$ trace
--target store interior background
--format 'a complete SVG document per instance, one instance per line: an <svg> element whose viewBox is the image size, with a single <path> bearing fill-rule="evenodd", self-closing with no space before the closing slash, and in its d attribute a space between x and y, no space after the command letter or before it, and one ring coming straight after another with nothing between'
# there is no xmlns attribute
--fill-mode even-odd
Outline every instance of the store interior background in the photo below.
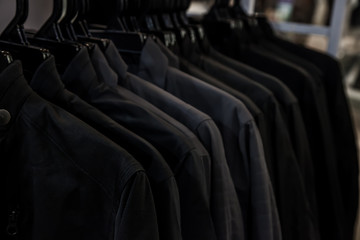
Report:
<svg viewBox="0 0 360 240"><path fill-rule="evenodd" d="M329 21L335 1L347 1L346 17L343 23L344 28L338 48L337 56L343 68L344 78L344 83L351 106L354 121L357 131L359 150L360 148L360 0L254 0L252 1L246 0L254 4L255 12L265 13L270 20L274 22L290 22L310 24L322 26L328 25ZM38 30L51 13L52 5L50 0L29 0L29 15L24 28ZM319 35L296 34L288 32L279 34L292 41L303 44L311 48L326 52L329 40L327 37ZM7 9L7 11L2 11L0 18L0 34L15 14L15 7L16 1L0 1L0 9ZM192 17L200 17L207 12L214 0L194 0L187 14ZM360 240L360 222L359 219L355 232L355 240Z"/></svg>

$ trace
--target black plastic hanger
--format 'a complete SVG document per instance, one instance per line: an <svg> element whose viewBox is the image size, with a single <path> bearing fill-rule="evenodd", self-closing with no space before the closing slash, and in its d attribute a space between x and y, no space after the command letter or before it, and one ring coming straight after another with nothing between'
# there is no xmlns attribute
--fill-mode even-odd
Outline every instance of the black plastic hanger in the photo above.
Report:
<svg viewBox="0 0 360 240"><path fill-rule="evenodd" d="M60 42L64 41L59 25L59 21L65 14L67 9L66 8L66 0L53 0L53 10L51 15L50 16L38 31L35 35L36 38L52 39Z"/></svg>
<svg viewBox="0 0 360 240"><path fill-rule="evenodd" d="M14 59L17 59L21 61L26 79L31 79L32 75L33 75L40 64L42 63L51 56L49 50L45 48L41 48L29 45L25 45L3 41L1 39L0 44L0 49L2 49L10 52Z"/></svg>
<svg viewBox="0 0 360 240"><path fill-rule="evenodd" d="M244 10L241 5L241 1L239 0L235 0L232 8L229 8L232 17L242 21L244 30L246 32L253 42L258 42L258 40L268 36L265 35L273 33L271 29L269 33L267 18L261 13L257 13L252 16L249 16Z"/></svg>
<svg viewBox="0 0 360 240"><path fill-rule="evenodd" d="M92 0L85 2L88 4L85 10L85 18L89 24L88 25L89 29L113 29L125 32L128 30L120 17L124 8L125 4L125 0L108 0L105 5L103 0Z"/></svg>
<svg viewBox="0 0 360 240"><path fill-rule="evenodd" d="M107 38L113 41L117 47L120 52L125 53L140 54L144 45L148 35L143 33L137 32L127 32L126 25L120 17L121 14L129 4L129 2L122 0L113 0L108 4L104 4L99 1L91 1L89 6L89 10L86 14L86 17L89 22L90 32L92 36L100 38Z"/></svg>
<svg viewBox="0 0 360 240"><path fill-rule="evenodd" d="M65 40L69 40L75 42L77 42L83 44L87 46L92 50L92 46L89 45L97 44L100 48L104 49L108 46L109 42L109 40L91 37L86 32L85 35L80 36L76 33L74 28L73 23L78 20L77 17L79 13L85 11L81 8L85 8L85 6L82 1L74 0L67 0L67 8L66 13L64 17L60 22L59 25Z"/></svg>
<svg viewBox="0 0 360 240"><path fill-rule="evenodd" d="M218 41L222 42L221 36L230 36L234 35L237 39L241 40L238 44L249 44L256 41L250 33L250 28L246 21L242 19L244 17L235 17L233 12L229 5L229 0L217 0L210 10L208 14L204 18L202 24L204 27L205 31L209 37L214 42Z"/></svg>
<svg viewBox="0 0 360 240"><path fill-rule="evenodd" d="M0 50L0 73L8 67L13 61L12 55L9 53L11 52Z"/></svg>
<svg viewBox="0 0 360 240"><path fill-rule="evenodd" d="M76 41L77 39L77 37L73 27L72 23L75 19L78 13L78 1L76 0L67 0L66 12L64 16L60 22L59 21L59 26L61 30L62 34L64 38L69 40Z"/></svg>
<svg viewBox="0 0 360 240"><path fill-rule="evenodd" d="M23 26L27 18L28 14L28 0L16 0L16 12L14 17L8 25L3 32L0 37L0 39L9 41L22 44L28 44L25 34Z"/></svg>
<svg viewBox="0 0 360 240"><path fill-rule="evenodd" d="M166 46L174 50L177 46L175 33L173 31L173 26L171 20L162 14L167 14L165 10L169 8L170 1L158 0L154 0L150 1L146 0L136 0L136 5L133 0L129 6L132 6L133 11L129 11L129 13L135 15L134 18L138 19L138 22L140 27L140 31L149 34L153 35L160 39L164 44ZM136 7L137 8L141 7L142 11L136 11Z"/></svg>
<svg viewBox="0 0 360 240"><path fill-rule="evenodd" d="M89 10L89 5L88 0L77 0L77 4L78 10L77 17L74 22L73 25L73 26L75 33L79 36L90 37L91 35L86 19L86 14Z"/></svg>
<svg viewBox="0 0 360 240"><path fill-rule="evenodd" d="M33 45L46 48L55 56L58 70L61 74L65 68L83 47L87 47L82 44L74 42L70 40L65 40L59 25L60 20L66 15L66 9L67 0L53 0L53 10L51 15L43 25L38 32L34 33L27 32L28 40Z"/></svg>
<svg viewBox="0 0 360 240"><path fill-rule="evenodd" d="M25 34L23 25L27 18L28 14L28 0L16 0L16 13L14 17L1 36L0 49L10 52L12 57L21 61L23 66L24 74L27 79L31 79L32 75L36 70L39 65L44 61L51 56L50 52L46 49L33 46L29 45L29 43ZM7 58L7 56L4 57Z"/></svg>

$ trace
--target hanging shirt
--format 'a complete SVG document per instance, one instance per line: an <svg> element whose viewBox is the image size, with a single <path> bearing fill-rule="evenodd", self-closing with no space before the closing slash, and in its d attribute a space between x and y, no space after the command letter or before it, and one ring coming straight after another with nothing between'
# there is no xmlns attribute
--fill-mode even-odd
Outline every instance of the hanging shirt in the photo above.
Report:
<svg viewBox="0 0 360 240"><path fill-rule="evenodd" d="M150 182L154 198L159 229L160 239L182 239L181 235L180 216L180 203L178 190L176 182L172 172L163 158L157 150L149 143L120 125L100 111L87 103L74 94L68 91L63 84L57 71L54 58L50 57L36 71L30 83L33 90L49 101L61 107L85 122L125 149L140 162L145 169Z"/></svg>
<svg viewBox="0 0 360 240"><path fill-rule="evenodd" d="M273 42L278 46L288 51L293 53L316 66L321 72L321 77L327 96L327 104L332 125L337 153L337 167L346 215L347 220L346 225L346 233L350 240L354 232L354 226L356 221L359 195L358 178L359 172L357 146L353 121L351 117L349 104L345 93L341 68L338 61L328 55L308 49L302 46L275 37L268 40Z"/></svg>
<svg viewBox="0 0 360 240"><path fill-rule="evenodd" d="M156 108L143 100L132 97L137 103L129 99L129 92L124 88L120 93L119 89L111 89L104 84L99 82L89 56L88 52L84 49L79 52L69 65L62 77L63 82L67 88L82 98L96 107L117 122L147 140L160 151L172 170L175 176L179 190L180 198L181 221L182 233L184 239L216 239L213 223L211 218L209 202L210 196L210 188L209 190L211 176L210 167L210 160L208 154L197 138L184 126L168 116L167 120L160 117L166 115L155 110ZM146 106L152 108L156 113L147 110Z"/></svg>
<svg viewBox="0 0 360 240"><path fill-rule="evenodd" d="M191 53L190 59L210 75L220 79L209 81L207 77L205 81L227 92L236 97L237 95L233 94L234 90L241 91L249 97L259 106L264 114L268 132L262 135L265 142L269 143L270 154L267 159L268 167L275 191L283 231L290 232L300 231L308 234L308 236L319 236L317 212L314 206L316 203L313 198L315 194L313 187L314 181L314 177L312 171L312 165L310 165L310 174L303 175L306 165L304 166L302 161L297 160L294 153L287 128L284 128L285 124L277 101L273 93L259 84L231 69L221 63L201 54L194 54L197 52L195 48ZM187 72L201 79L202 75L188 62L184 59L181 59L181 68ZM305 188L305 177L311 176L309 189ZM295 208L298 214L290 214ZM226 83L227 87L223 86L220 81ZM190 44L187 48L191 48ZM308 161L312 159L305 159ZM312 204L310 206L310 199ZM302 164L300 168L299 164Z"/></svg>
<svg viewBox="0 0 360 240"><path fill-rule="evenodd" d="M1 127L1 134L0 151L3 160L7 160L5 169L13 174L8 175L6 200L9 207L8 211L17 214L18 237L22 239L152 239L159 239L155 208L149 182L143 169L137 161L123 149L86 124L60 108L48 103L31 90L23 76L21 62L15 61L0 74L0 108L9 112L12 120L6 125Z"/></svg>
<svg viewBox="0 0 360 240"><path fill-rule="evenodd" d="M267 132L266 135L269 138L264 141L269 143L270 156L267 159L268 167L272 181L280 215L280 220L283 232L298 235L301 233L308 238L319 235L317 215L312 211L304 184L304 179L290 141L290 137L279 109L279 105L273 93L267 89L262 85L255 82L236 71L209 57L201 53L197 45L193 44L187 44L187 50L190 54L186 55L191 61L210 75L215 77L230 87L245 94L260 108L264 115ZM292 215L293 210L298 213Z"/></svg>
<svg viewBox="0 0 360 240"><path fill-rule="evenodd" d="M320 81L315 82L305 70L288 61L282 59L274 55L270 55L249 46L247 47L239 48L236 55L231 56L254 67L277 77L292 91L299 101L309 139L311 153L314 160L314 167L319 216L320 230L322 237L328 239L343 239L343 230L344 214L336 163L336 154L327 107L323 105L319 97L323 92ZM224 53L227 50L223 49Z"/></svg>
<svg viewBox="0 0 360 240"><path fill-rule="evenodd" d="M271 141L269 141L268 132L263 112L258 108L254 102L242 93L224 84L215 78L205 72L193 64L189 62L183 58L181 58L181 62L179 62L179 58L176 56L160 42L156 41L157 44L166 57L171 60L169 60L169 65L178 69L181 67L182 70L197 78L206 82L226 92L240 100L244 104L251 114L255 121L261 136L263 144L265 159L270 159L270 151ZM170 63L174 63L172 66Z"/></svg>
<svg viewBox="0 0 360 240"><path fill-rule="evenodd" d="M219 129L222 135L224 143L226 157L241 206L246 226L245 231L248 231L246 235L254 239L277 239L281 238L280 227L277 216L277 210L275 205L273 192L268 173L264 156L261 139L255 123L252 117L244 105L238 100L224 92L176 69L169 67L166 58L153 41L147 40L141 55L138 75L162 88L212 117ZM262 228L262 232L257 230Z"/></svg>
<svg viewBox="0 0 360 240"><path fill-rule="evenodd" d="M314 177L314 168L310 151L310 147L308 142L308 138L303 118L298 101L289 88L278 79L270 75L242 63L226 56L212 48L210 48L208 53L210 57L235 70L245 75L254 81L268 88L274 95L278 101L281 112L287 126L295 153L304 177L305 184L312 207L315 214L317 213Z"/></svg>
<svg viewBox="0 0 360 240"><path fill-rule="evenodd" d="M118 84L130 90L150 102L163 111L179 121L193 131L208 151L212 160L211 165L211 202L210 200L211 214L218 239L242 239L244 231L240 206L238 202L234 185L231 178L229 169L226 161L223 143L220 132L214 122L210 117L160 88L134 75L127 72L127 65L122 59L113 43L110 43L104 53L109 64L116 72L119 77ZM101 59L100 54L96 54L96 59ZM108 81L110 85L112 81Z"/></svg>

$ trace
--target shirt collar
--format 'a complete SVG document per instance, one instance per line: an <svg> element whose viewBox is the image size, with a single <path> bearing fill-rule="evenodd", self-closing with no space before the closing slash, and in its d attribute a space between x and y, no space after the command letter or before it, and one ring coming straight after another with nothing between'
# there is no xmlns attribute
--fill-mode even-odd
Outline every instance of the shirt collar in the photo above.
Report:
<svg viewBox="0 0 360 240"><path fill-rule="evenodd" d="M34 75L30 83L31 88L46 99L54 99L57 95L59 92L63 91L65 87L61 80L57 70L56 68L55 59L52 55L51 57L46 60L39 66Z"/></svg>
<svg viewBox="0 0 360 240"><path fill-rule="evenodd" d="M67 89L71 91L76 93L81 98L87 95L88 92L94 87L98 86L100 83L98 80L95 70L93 66L87 49L83 47L79 52L73 59L67 67L64 73L61 78Z"/></svg>
<svg viewBox="0 0 360 240"><path fill-rule="evenodd" d="M96 71L98 78L100 81L105 83L109 86L114 87L118 85L118 75L110 66L107 59L106 58L98 46L97 45L90 51L90 55L92 63Z"/></svg>
<svg viewBox="0 0 360 240"><path fill-rule="evenodd" d="M179 69L180 64L179 62L179 58L169 49L162 43L160 39L156 38L155 41L158 46L161 50L164 55L166 55L167 58L169 63L169 66Z"/></svg>
<svg viewBox="0 0 360 240"><path fill-rule="evenodd" d="M0 73L0 109L4 109L9 112L11 117L10 124L15 120L22 106L28 97L33 93L27 82L24 77L21 62L19 61L15 61Z"/></svg>
<svg viewBox="0 0 360 240"><path fill-rule="evenodd" d="M168 60L164 54L162 53L160 49L152 39L147 39L142 51L140 58L139 71L139 76L143 77L143 73L144 74L151 78L157 84L164 85L167 73L168 65Z"/></svg>
<svg viewBox="0 0 360 240"><path fill-rule="evenodd" d="M105 56L107 59L109 64L112 68L118 75L121 79L125 79L128 70L128 66L122 58L119 53L116 47L112 41L110 41L110 44L109 44L104 52Z"/></svg>

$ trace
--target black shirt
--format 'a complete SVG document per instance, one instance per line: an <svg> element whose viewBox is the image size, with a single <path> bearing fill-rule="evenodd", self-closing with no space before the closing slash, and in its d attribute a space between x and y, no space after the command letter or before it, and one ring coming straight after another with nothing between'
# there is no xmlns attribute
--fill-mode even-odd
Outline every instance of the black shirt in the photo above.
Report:
<svg viewBox="0 0 360 240"><path fill-rule="evenodd" d="M213 223L211 218L209 202L210 196L210 160L206 151L197 138L190 131L185 133L186 127L180 128L181 124L174 121L167 121L154 113L128 99L129 92L124 89L120 93L118 88L109 88L105 84L98 81L87 51L82 50L73 60L66 70L62 77L66 87L102 111L111 118L150 142L155 147L159 150L169 165L173 172L177 181L180 197L181 220L182 234L184 239L215 239L215 233ZM151 104L142 103L148 106ZM137 99L139 104L141 99Z"/></svg>
<svg viewBox="0 0 360 240"><path fill-rule="evenodd" d="M159 228L160 239L181 239L180 219L180 203L178 189L172 172L160 153L149 143L120 125L94 107L90 105L66 89L57 72L54 58L48 58L36 71L30 84L33 89L44 98L68 111L88 124L125 149L136 158L146 170L146 173L149 178L156 206L156 212Z"/></svg>
<svg viewBox="0 0 360 240"><path fill-rule="evenodd" d="M271 142L268 141L268 129L265 120L264 114L252 100L242 93L230 87L219 81L219 80L208 74L193 64L182 58L181 57L180 66L181 70L203 81L224 91L228 93L241 101L246 107L251 114L261 135L264 149L265 159L270 159L271 153Z"/></svg>
<svg viewBox="0 0 360 240"><path fill-rule="evenodd" d="M261 97L269 96L266 90L262 89L254 84L251 86L250 84L244 85L244 77L241 82L241 76L225 79L231 87L249 92L249 96L260 106L262 106L263 111L268 117L266 122L273 122L273 127L267 127L272 130L279 129L285 142L290 137L292 145L300 170L307 194L307 198L310 204L314 217L314 224L318 229L318 215L316 195L314 169L307 135L301 111L296 98L288 88L279 80L272 76L262 72L240 62L230 58L209 47L207 54L217 62L209 60L203 63L205 68L212 72L214 71L213 65L219 62L240 73L245 73L248 77L247 82L251 81L256 82L269 89L277 101L274 101L272 96L266 98L261 101ZM221 76L223 71L231 72L231 70L222 69L218 67L214 69L219 71ZM288 131L284 132L283 127L285 124ZM273 104L272 110L265 110ZM272 116L273 121L268 116ZM274 133L270 134L270 136L274 136ZM252 91L251 88L256 89ZM268 107L266 103L269 102ZM282 151L280 148L278 151ZM281 117L279 116L280 111Z"/></svg>
<svg viewBox="0 0 360 240"><path fill-rule="evenodd" d="M315 82L305 70L291 63L276 56L267 54L251 47L247 46L238 51L236 56L232 57L277 77L288 87L298 99L303 115L306 128L308 135L314 166L319 216L320 230L322 237L328 239L343 239L343 230L342 226L344 221L344 213L335 158L336 154L333 135L331 129L327 106L322 105L322 101L318 98L323 94L321 87L321 82ZM329 231L329 228L334 231Z"/></svg>
<svg viewBox="0 0 360 240"><path fill-rule="evenodd" d="M215 77L232 88L245 94L259 107L264 114L265 122L267 131L266 136L269 138L264 141L269 143L270 156L267 159L268 167L275 192L275 196L277 201L282 229L286 236L290 234L296 235L303 234L309 238L315 236L319 236L318 221L316 215L310 207L308 193L305 188L304 177L300 169L298 161L295 156L286 125L280 112L279 105L273 93L266 88L236 71L205 55L195 53L198 51L188 51L193 53L189 56L192 62L193 62L209 74ZM189 50L197 45L188 45Z"/></svg>
<svg viewBox="0 0 360 240"><path fill-rule="evenodd" d="M160 88L130 73L127 73L127 66L120 56L112 42L107 48L104 53L108 60L109 64L116 72L119 77L118 83L150 102L168 114L182 123L195 133L196 135L209 152L211 159L211 199L210 203L212 216L218 239L238 239L244 230L243 229L242 215L239 203L237 199L235 188L231 178L228 166L226 161L223 143L220 132L214 122L210 117Z"/></svg>
<svg viewBox="0 0 360 240"><path fill-rule="evenodd" d="M287 126L295 153L304 177L306 188L308 192L308 197L313 198L311 201L312 205L316 204L314 174L312 158L311 156L309 142L303 118L298 101L289 88L278 79L274 77L226 56L212 48L208 48L208 53L210 57L235 70L245 75L254 81L268 88L274 95L278 101L280 109ZM317 211L317 206L312 206L316 214Z"/></svg>
<svg viewBox="0 0 360 240"><path fill-rule="evenodd" d="M168 67L166 58L153 41L147 40L142 52L138 74L143 78L155 84L209 115L216 123L222 135L225 148L225 152L242 210L246 227L247 235L255 239L279 239L281 234L279 222L272 189L264 156L261 138L255 123L251 115L246 108L240 101L226 93L176 69Z"/></svg>
<svg viewBox="0 0 360 240"><path fill-rule="evenodd" d="M5 126L1 126L1 133L0 152L3 160L7 160L5 168L9 174L7 184L18 182L17 186L9 186L7 197L7 205L16 207L7 211L18 211L18 237L22 239L117 239L159 239L155 209L149 182L140 164L123 149L86 124L60 108L53 105L44 100L31 90L23 76L21 64L16 61L0 74L0 108L5 109L11 114L11 122Z"/></svg>
<svg viewBox="0 0 360 240"><path fill-rule="evenodd" d="M327 104L330 116L330 120L332 124L332 130L334 135L337 153L337 166L341 187L342 194L347 218L347 232L350 239L353 234L357 214L359 193L358 182L359 169L358 162L357 146L353 121L351 115L348 100L345 93L341 68L338 61L326 54L321 53L287 41L275 37L269 39L280 47L310 62L320 69L323 82L327 96Z"/></svg>

